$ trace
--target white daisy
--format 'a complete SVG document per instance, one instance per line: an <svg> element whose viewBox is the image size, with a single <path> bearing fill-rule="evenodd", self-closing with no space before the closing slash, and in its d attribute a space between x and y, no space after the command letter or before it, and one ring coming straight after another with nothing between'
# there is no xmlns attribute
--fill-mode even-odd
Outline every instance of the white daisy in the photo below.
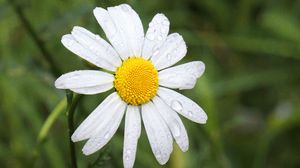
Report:
<svg viewBox="0 0 300 168"><path fill-rule="evenodd" d="M159 164L165 164L168 160L173 148L173 137L183 152L187 151L189 145L187 133L178 113L195 122L205 124L208 116L194 101L170 89L190 89L194 87L197 79L203 74L205 67L201 61L195 61L168 68L186 56L187 48L182 36L177 33L168 34L169 28L169 21L162 13L154 16L145 35L141 21L137 13L127 3L114 7L110 7L106 10L99 7L95 8L93 12L97 20L104 31L110 44L99 36L81 27L74 27L71 33L63 36L61 41L66 48L91 63L112 73L95 70L81 70L64 74L55 81L56 88L63 89L68 89L81 94L97 94L114 88L115 92L109 95L78 127L71 137L73 142L87 140L82 150L85 155L90 155L103 147L112 137L118 128L125 112L125 126L123 156L124 168L133 167L135 159L137 145L141 130L141 117L153 152Z"/></svg>

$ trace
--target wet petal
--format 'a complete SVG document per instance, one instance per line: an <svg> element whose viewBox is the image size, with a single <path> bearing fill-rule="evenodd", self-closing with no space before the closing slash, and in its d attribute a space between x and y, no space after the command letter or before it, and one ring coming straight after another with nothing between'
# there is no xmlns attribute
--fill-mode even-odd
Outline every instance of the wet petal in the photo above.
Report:
<svg viewBox="0 0 300 168"><path fill-rule="evenodd" d="M172 142L172 137L169 129L160 115L152 102L149 102L149 103L142 105L142 117L146 131L147 135L152 151L154 154L158 162L162 165L166 163L169 159L171 153L173 149Z"/></svg>
<svg viewBox="0 0 300 168"><path fill-rule="evenodd" d="M164 86L170 88L183 90L181 89L192 89L195 85L197 80L203 73L205 69L205 66L203 62L199 61L195 61L184 64L183 64L166 69L159 72L159 85Z"/></svg>
<svg viewBox="0 0 300 168"><path fill-rule="evenodd" d="M82 150L85 155L89 155L99 150L105 145L106 145L116 132L122 120L127 104L124 102L119 98L115 102L112 106L111 105L109 110L110 114L103 117L106 117L104 118L98 118L98 122L99 126L98 125L94 132L84 146Z"/></svg>
<svg viewBox="0 0 300 168"><path fill-rule="evenodd" d="M141 121L139 109L137 106L133 106L129 105L127 108L125 122L124 142L123 155L123 160L124 168L131 168L133 167L136 156L136 151L138 140L140 136L141 130Z"/></svg>
<svg viewBox="0 0 300 168"><path fill-rule="evenodd" d="M175 91L165 88L159 87L158 91L157 93L162 100L167 104L175 111L192 121L203 124L205 124L208 118L206 114L201 107L194 102L190 99L180 94Z"/></svg>
<svg viewBox="0 0 300 168"><path fill-rule="evenodd" d="M62 44L68 49L75 54L79 56L85 60L101 68L103 68L111 71L115 71L116 67L112 64L108 62L106 61L108 60L103 59L98 55L100 54L93 51L89 48L87 48L78 42L71 34L66 34L68 35L64 35L61 40ZM108 51L107 53L104 53L104 55L109 55Z"/></svg>
<svg viewBox="0 0 300 168"><path fill-rule="evenodd" d="M143 26L140 19L138 15L128 4L122 4L114 7L110 7L106 10L102 8L98 7L94 9L94 14L98 22L101 26L109 40L119 54L122 59L124 60L131 56L140 56L144 39L144 33Z"/></svg>
<svg viewBox="0 0 300 168"><path fill-rule="evenodd" d="M82 94L95 94L99 93L104 92L111 89L113 85L114 76L108 73L94 70L78 70L80 71L75 71L64 74L58 78L55 82L55 87L59 89L69 89L75 92Z"/></svg>
<svg viewBox="0 0 300 168"><path fill-rule="evenodd" d="M170 24L168 19L165 15L161 14L156 14L153 18L151 22L149 23L149 27L146 33L143 47L142 56L143 58L148 59L154 54L158 54L160 48L164 42L167 37L169 30L169 26Z"/></svg>
<svg viewBox="0 0 300 168"><path fill-rule="evenodd" d="M151 58L152 61L157 69L160 70L171 66L175 64L180 60L186 55L187 49L186 45L182 37L182 36L177 33L172 33L174 34L170 34L164 42L162 46L160 47L158 52L154 52Z"/></svg>
<svg viewBox="0 0 300 168"><path fill-rule="evenodd" d="M117 93L115 92L111 94L92 112L84 121L83 121L75 131L72 136L71 138L73 142L81 141L89 138L95 135L96 131L98 128L102 128L104 124L108 122L109 117L106 117L112 115L114 110L117 108L113 108L111 107L115 107L117 103L121 104L120 99Z"/></svg>
<svg viewBox="0 0 300 168"><path fill-rule="evenodd" d="M184 152L188 150L189 144L187 133L185 128L180 118L176 112L174 111L157 96L153 98L153 102L156 107L163 118L168 126L176 142L182 151Z"/></svg>

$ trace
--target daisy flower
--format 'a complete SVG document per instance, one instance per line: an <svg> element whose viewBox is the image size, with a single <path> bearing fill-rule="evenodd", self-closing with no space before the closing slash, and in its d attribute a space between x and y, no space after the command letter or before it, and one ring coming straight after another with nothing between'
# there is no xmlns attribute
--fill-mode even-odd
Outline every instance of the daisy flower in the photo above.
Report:
<svg viewBox="0 0 300 168"><path fill-rule="evenodd" d="M125 168L133 167L135 159L138 140L141 132L141 119L144 125L152 151L160 164L165 164L168 160L173 149L173 138L183 152L187 151L189 145L187 133L178 113L195 122L202 124L206 123L207 115L194 101L170 89L192 89L195 85L198 78L204 73L205 65L200 61L195 61L171 67L186 55L187 48L182 36L177 33L168 34L170 22L164 14L156 14L150 23L147 31L144 35L143 25L137 13L126 3L105 9L98 7L93 10L96 19L104 31L109 43L99 36L81 27L74 27L71 33L63 36L61 41L64 46L72 52L85 60L107 71L93 70L79 70L64 74L55 81L55 87L59 89L69 89L77 93L91 95L114 89L113 93L108 96L80 125L75 131L71 138L73 142L87 140L82 150L85 155L90 155L103 147L110 140L117 130L125 114L125 125L123 155L123 163Z"/></svg>

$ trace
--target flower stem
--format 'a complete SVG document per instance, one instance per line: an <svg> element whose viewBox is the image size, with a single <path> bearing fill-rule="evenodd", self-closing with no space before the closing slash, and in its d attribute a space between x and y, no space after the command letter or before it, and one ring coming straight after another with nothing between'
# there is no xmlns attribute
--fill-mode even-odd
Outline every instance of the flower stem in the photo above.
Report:
<svg viewBox="0 0 300 168"><path fill-rule="evenodd" d="M74 129L74 118L75 110L80 98L81 98L81 95L77 95L73 96L73 92L69 91L66 92L67 100L67 109L68 125L69 141L70 149L70 153L71 167L73 168L77 168L77 164L76 153L75 144L72 142L71 137L72 133L73 135Z"/></svg>
<svg viewBox="0 0 300 168"><path fill-rule="evenodd" d="M49 115L43 125L38 135L37 141L38 143L39 144L45 141L45 140L48 135L49 131L51 128L53 124L61 113L66 110L67 103L66 98L64 98L58 103L54 109Z"/></svg>

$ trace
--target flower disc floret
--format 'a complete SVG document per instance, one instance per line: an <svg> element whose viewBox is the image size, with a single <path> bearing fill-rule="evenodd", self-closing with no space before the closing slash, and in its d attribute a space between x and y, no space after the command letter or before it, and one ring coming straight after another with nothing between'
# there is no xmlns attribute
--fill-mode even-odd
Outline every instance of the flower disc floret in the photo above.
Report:
<svg viewBox="0 0 300 168"><path fill-rule="evenodd" d="M126 102L130 104L135 106L149 102L156 94L158 86L158 73L151 61L140 58L130 58L125 60L122 64L117 70L115 74L115 78L114 83L115 88L120 97Z"/></svg>

